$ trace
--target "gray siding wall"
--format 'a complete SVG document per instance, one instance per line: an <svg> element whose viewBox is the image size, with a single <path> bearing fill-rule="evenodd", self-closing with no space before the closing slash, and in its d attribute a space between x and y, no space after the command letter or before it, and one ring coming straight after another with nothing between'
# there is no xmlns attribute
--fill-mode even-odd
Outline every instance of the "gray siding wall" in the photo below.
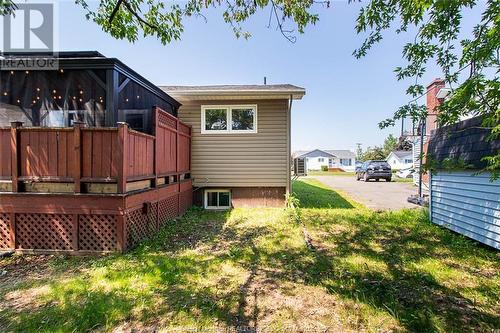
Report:
<svg viewBox="0 0 500 333"><path fill-rule="evenodd" d="M182 104L178 112L180 120L192 126L192 176L194 180L194 186L209 187L286 187L287 183L289 153L287 147L288 129L287 131L288 100L249 100L241 101L235 100L187 101L179 98ZM243 104L257 104L257 133L249 134L201 134L201 105L240 105Z"/></svg>
<svg viewBox="0 0 500 333"><path fill-rule="evenodd" d="M440 171L431 175L431 192L430 213L432 222L445 227L500 250L500 179L490 183L490 175L486 173L474 176L474 171L448 172Z"/></svg>

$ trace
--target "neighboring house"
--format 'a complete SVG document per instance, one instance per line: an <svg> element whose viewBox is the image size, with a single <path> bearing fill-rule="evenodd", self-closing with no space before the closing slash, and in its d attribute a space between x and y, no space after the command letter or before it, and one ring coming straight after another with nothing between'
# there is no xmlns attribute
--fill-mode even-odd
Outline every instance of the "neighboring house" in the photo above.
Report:
<svg viewBox="0 0 500 333"><path fill-rule="evenodd" d="M304 158L306 163L306 167L307 171L316 171L321 170L323 166L327 167L332 164L335 157L334 155L327 152L323 150L316 149L311 151L299 151L294 153L294 158Z"/></svg>
<svg viewBox="0 0 500 333"><path fill-rule="evenodd" d="M440 128L431 133L427 154L427 158L431 167L430 180L430 217L432 222L447 228L500 250L500 179L492 180L490 172L478 172L485 168L486 162L482 161L482 157L496 155L500 150L500 138L490 142L488 138L492 130L483 126L480 116L456 124Z"/></svg>
<svg viewBox="0 0 500 333"><path fill-rule="evenodd" d="M409 168L413 166L413 152L411 151L393 151L387 156L386 160L393 170L397 170Z"/></svg>
<svg viewBox="0 0 500 333"><path fill-rule="evenodd" d="M290 191L290 128L292 100L303 98L305 89L284 83L283 85L235 85L213 86L161 86L164 91L183 104L179 109L179 119L192 126L192 175L195 188L194 195L195 203L211 209L221 209L229 207L250 206L280 206L284 204L285 194Z"/></svg>
<svg viewBox="0 0 500 333"><path fill-rule="evenodd" d="M331 169L339 169L343 171L354 171L356 162L355 158L355 154L351 151L347 150L324 150L317 149L310 151L298 151L294 153L293 158L305 158L307 171L321 170L323 165Z"/></svg>

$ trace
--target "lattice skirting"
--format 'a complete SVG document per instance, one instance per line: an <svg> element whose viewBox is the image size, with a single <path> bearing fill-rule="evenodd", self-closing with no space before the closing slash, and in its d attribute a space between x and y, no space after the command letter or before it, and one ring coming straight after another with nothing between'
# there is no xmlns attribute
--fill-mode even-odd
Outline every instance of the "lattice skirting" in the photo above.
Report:
<svg viewBox="0 0 500 333"><path fill-rule="evenodd" d="M9 214L8 214L2 213L4 214L0 214L0 249L7 249L11 248L11 243L10 222L10 218Z"/></svg>
<svg viewBox="0 0 500 333"><path fill-rule="evenodd" d="M174 193L148 206L148 205L129 211L126 215L126 244L128 248L133 247L143 240L149 238L171 219L177 216L184 214L192 205L193 194L191 185L180 192Z"/></svg>
<svg viewBox="0 0 500 333"><path fill-rule="evenodd" d="M124 251L135 246L140 242L155 235L159 229L171 219L184 213L192 204L192 187L188 184L181 187L182 192L170 191L155 197L147 192L138 195L134 201L135 207L127 208L125 196L114 209L101 208L102 212L91 212L85 211L85 201L75 197L74 202L81 206L82 212L74 211L69 214L66 206L59 212L55 211L46 213L32 212L0 212L0 250L4 249L31 250L35 252L54 251L64 251L69 253L106 252ZM27 196L22 200L30 200ZM69 211L79 208L72 207ZM164 193L158 191L152 193Z"/></svg>

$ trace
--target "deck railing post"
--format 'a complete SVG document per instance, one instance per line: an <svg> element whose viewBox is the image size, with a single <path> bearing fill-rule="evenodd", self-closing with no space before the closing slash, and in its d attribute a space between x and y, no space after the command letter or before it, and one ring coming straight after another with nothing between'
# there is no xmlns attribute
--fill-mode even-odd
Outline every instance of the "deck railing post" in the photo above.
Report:
<svg viewBox="0 0 500 333"><path fill-rule="evenodd" d="M159 171L158 164L159 161L158 156L159 155L158 148L157 139L159 116L159 110L157 107L153 107L153 134L155 138L153 144L154 144L153 149L153 166L154 182L153 187L156 188L158 183L157 178L158 180L158 169Z"/></svg>
<svg viewBox="0 0 500 333"><path fill-rule="evenodd" d="M81 184L82 162L82 140L81 129L86 125L82 122L74 122L73 134L74 136L73 141L74 139L74 149L73 172L74 192L77 193L81 193Z"/></svg>
<svg viewBox="0 0 500 333"><path fill-rule="evenodd" d="M178 118L176 120L176 170L177 174L180 170L179 159L179 155L180 141L179 139L180 137L179 133L180 129L180 122Z"/></svg>
<svg viewBox="0 0 500 333"><path fill-rule="evenodd" d="M120 157L120 161L118 173L117 188L118 193L126 193L127 178L128 162L129 164L128 157L128 124L124 122L118 122L118 138L120 153L119 151Z"/></svg>
<svg viewBox="0 0 500 333"><path fill-rule="evenodd" d="M19 192L19 180L18 180L20 173L20 159L19 138L19 130L24 123L17 121L15 122L11 122L11 174L12 188L12 192Z"/></svg>
<svg viewBox="0 0 500 333"><path fill-rule="evenodd" d="M179 173L180 169L179 159L180 153L179 155L180 143L180 137L179 133L180 129L180 122L179 118L176 118L176 170L176 178L177 184L176 184L178 191L177 195L178 197L177 203L178 203L177 211L180 213L181 207L181 200L180 181L180 175Z"/></svg>

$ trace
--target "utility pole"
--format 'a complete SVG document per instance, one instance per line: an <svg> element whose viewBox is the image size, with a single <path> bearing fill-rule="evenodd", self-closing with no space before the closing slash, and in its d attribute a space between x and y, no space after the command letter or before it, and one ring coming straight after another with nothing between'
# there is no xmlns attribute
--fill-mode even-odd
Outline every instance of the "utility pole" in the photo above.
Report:
<svg viewBox="0 0 500 333"><path fill-rule="evenodd" d="M356 155L356 160L361 160L362 154L362 143L356 143L357 148Z"/></svg>

